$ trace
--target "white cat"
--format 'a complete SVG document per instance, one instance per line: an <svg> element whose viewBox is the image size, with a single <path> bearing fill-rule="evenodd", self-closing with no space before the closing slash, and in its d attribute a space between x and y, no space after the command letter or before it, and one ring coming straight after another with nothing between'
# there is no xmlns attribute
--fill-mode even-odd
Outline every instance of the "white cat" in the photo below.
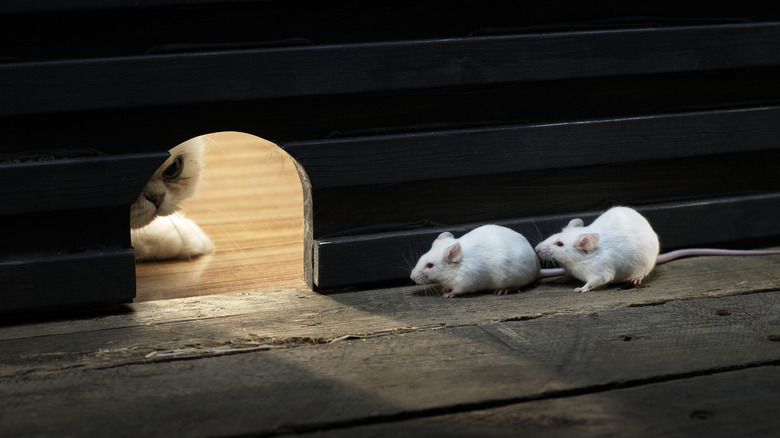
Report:
<svg viewBox="0 0 780 438"><path fill-rule="evenodd" d="M179 145L170 150L170 157L153 175L138 198L132 205L130 211L131 243L135 250L136 260L159 260L179 258L190 259L211 252L214 246L210 239L195 223L178 213L181 201L193 195L201 176L203 150L204 144L201 138L195 138Z"/></svg>

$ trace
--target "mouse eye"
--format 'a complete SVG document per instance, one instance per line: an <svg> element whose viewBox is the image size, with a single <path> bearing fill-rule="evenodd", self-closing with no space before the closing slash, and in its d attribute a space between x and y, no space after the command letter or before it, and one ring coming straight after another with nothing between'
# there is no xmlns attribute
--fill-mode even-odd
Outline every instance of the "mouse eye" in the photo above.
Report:
<svg viewBox="0 0 780 438"><path fill-rule="evenodd" d="M434 264L429 262L429 263L426 264L426 268L428 268L429 269L434 267Z"/></svg>
<svg viewBox="0 0 780 438"><path fill-rule="evenodd" d="M178 177L181 173L183 169L183 161L181 156L177 156L171 165L170 165L164 170L162 174L164 178L169 179L174 179Z"/></svg>
<svg viewBox="0 0 780 438"><path fill-rule="evenodd" d="M564 246L563 242L559 241L558 241L554 244L559 247L563 247Z"/></svg>

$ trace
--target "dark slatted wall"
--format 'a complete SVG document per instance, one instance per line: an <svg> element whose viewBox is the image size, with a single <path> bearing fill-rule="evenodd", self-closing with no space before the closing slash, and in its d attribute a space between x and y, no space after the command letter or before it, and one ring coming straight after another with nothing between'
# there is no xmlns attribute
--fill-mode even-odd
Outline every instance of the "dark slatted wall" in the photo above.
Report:
<svg viewBox="0 0 780 438"><path fill-rule="evenodd" d="M21 229L35 236L3 235L0 247L0 291L6 303L22 289L34 300L46 296L51 277L78 290L99 290L109 280L130 299L135 294L125 212L144 182L135 180L114 188L100 176L113 166L150 173L169 147L196 135L225 130L245 131L279 143L299 164L305 190L307 282L319 291L407 282L407 260L427 248L435 235L444 230L462 232L486 221L509 225L535 241L559 228L575 215L588 218L615 204L632 205L647 215L659 232L664 249L692 245L740 245L778 242L780 215L780 17L766 1L704 6L697 2L548 1L534 2L485 1L456 6L450 2L148 1L139 6L123 1L11 1L0 4L0 215L4 230ZM54 220L74 241L33 234L30 223ZM88 275L117 258L117 278ZM90 221L90 233L76 232Z"/></svg>

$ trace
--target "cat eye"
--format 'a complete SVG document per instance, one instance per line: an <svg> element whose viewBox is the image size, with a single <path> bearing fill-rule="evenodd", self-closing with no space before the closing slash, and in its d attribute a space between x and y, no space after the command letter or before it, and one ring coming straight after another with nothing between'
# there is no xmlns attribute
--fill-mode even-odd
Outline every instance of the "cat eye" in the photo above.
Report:
<svg viewBox="0 0 780 438"><path fill-rule="evenodd" d="M174 179L178 177L181 173L183 169L183 161L181 156L177 156L171 165L170 165L163 171L162 176L167 179Z"/></svg>

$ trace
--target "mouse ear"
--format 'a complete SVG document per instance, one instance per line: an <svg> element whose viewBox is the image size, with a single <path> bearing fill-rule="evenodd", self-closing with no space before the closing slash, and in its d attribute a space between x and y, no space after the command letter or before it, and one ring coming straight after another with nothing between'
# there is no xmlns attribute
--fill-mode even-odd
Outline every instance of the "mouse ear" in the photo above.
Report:
<svg viewBox="0 0 780 438"><path fill-rule="evenodd" d="M447 263L458 263L462 261L463 257L461 244L459 242L447 248L446 258Z"/></svg>
<svg viewBox="0 0 780 438"><path fill-rule="evenodd" d="M588 253L594 250L599 239L599 233L591 233L589 234L583 234L579 236L575 247L579 250L583 252Z"/></svg>
<svg viewBox="0 0 780 438"><path fill-rule="evenodd" d="M574 218L576 219L572 219L565 228L583 227L584 226L584 222L579 218Z"/></svg>
<svg viewBox="0 0 780 438"><path fill-rule="evenodd" d="M454 237L452 233L448 232L443 232L438 236L436 240L439 240L445 238L452 238Z"/></svg>

